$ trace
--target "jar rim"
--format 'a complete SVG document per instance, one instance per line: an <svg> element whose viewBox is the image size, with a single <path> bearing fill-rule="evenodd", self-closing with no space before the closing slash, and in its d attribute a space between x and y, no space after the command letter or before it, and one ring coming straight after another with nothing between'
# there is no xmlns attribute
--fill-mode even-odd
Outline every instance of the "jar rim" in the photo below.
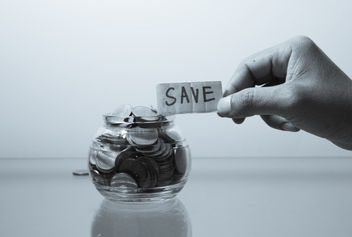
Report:
<svg viewBox="0 0 352 237"><path fill-rule="evenodd" d="M107 123L111 125L132 124L151 124L149 123L158 124L173 122L175 118L175 116L174 115L164 116L159 114L155 116L134 116L124 117L116 115L112 113L106 113L102 115L105 123ZM131 118L134 120L130 121L130 119Z"/></svg>

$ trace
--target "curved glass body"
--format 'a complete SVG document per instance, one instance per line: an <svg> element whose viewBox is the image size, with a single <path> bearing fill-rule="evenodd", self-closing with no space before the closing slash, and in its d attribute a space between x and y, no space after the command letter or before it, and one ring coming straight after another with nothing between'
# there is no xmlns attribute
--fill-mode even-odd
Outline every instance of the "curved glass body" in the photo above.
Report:
<svg viewBox="0 0 352 237"><path fill-rule="evenodd" d="M174 124L174 119L161 116L128 119L119 117L112 115L104 115L105 125L99 129L91 145L89 155L89 170L94 184L99 192L108 199L112 200L132 202L137 201L150 201L173 198L184 187L190 168L190 151L189 147Z"/></svg>

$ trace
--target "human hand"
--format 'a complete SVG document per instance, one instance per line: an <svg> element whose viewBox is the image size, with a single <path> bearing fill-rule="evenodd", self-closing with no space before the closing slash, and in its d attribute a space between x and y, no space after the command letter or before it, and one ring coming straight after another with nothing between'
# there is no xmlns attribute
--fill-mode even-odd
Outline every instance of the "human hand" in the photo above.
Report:
<svg viewBox="0 0 352 237"><path fill-rule="evenodd" d="M352 81L323 53L313 41L306 37L299 36L281 44L258 53L249 57L240 64L225 89L224 96L218 103L218 116L232 118L235 123L242 123L247 116L259 115L271 127L282 130L295 132L301 129L308 132L329 140L341 148L352 150Z"/></svg>

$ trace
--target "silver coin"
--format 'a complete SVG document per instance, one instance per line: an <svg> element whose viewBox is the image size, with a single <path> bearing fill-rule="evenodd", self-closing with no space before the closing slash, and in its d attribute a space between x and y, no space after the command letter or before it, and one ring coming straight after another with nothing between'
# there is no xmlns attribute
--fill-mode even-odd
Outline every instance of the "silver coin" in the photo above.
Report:
<svg viewBox="0 0 352 237"><path fill-rule="evenodd" d="M88 176L89 174L88 170L86 169L76 169L78 170L74 170L72 173L73 175L78 176Z"/></svg>
<svg viewBox="0 0 352 237"><path fill-rule="evenodd" d="M153 109L149 107L143 106L136 106L132 108L132 112L135 116L140 117L144 117L144 116L148 117L153 116L157 116L157 112Z"/></svg>
<svg viewBox="0 0 352 237"><path fill-rule="evenodd" d="M172 145L168 143L168 147L167 145L168 150L166 154L165 152L165 157L170 157L173 153L174 151Z"/></svg>
<svg viewBox="0 0 352 237"><path fill-rule="evenodd" d="M96 138L96 139L98 142L111 144L118 145L125 145L127 144L126 135L127 132L125 131L121 131L121 133L114 134L106 133L103 134Z"/></svg>
<svg viewBox="0 0 352 237"><path fill-rule="evenodd" d="M138 184L136 182L133 177L132 177L126 173L116 173L112 178L110 184L111 187L123 188L129 191L132 191L137 189L138 188Z"/></svg>
<svg viewBox="0 0 352 237"><path fill-rule="evenodd" d="M171 128L163 130L164 134L169 138L174 141L181 141L182 139L181 135L177 131L172 129L173 128Z"/></svg>
<svg viewBox="0 0 352 237"><path fill-rule="evenodd" d="M164 143L162 150L159 150L161 151L155 154L149 156L153 157L156 161L161 161L166 159L167 158L171 155L170 150L172 150L172 148L171 144L167 143Z"/></svg>
<svg viewBox="0 0 352 237"><path fill-rule="evenodd" d="M158 139L156 143L152 145L145 147L147 148L142 147L144 148L138 148L137 146L136 151L137 151L141 153L146 155L150 154L154 154L160 150L161 144L160 139Z"/></svg>
<svg viewBox="0 0 352 237"><path fill-rule="evenodd" d="M159 139L160 143L160 147L158 151L152 154L148 154L149 157L158 157L164 153L166 148L166 146L163 140L161 139Z"/></svg>
<svg viewBox="0 0 352 237"><path fill-rule="evenodd" d="M125 123L124 118L121 118L111 114L107 114L109 115L104 115L105 120L107 124L114 125L123 125Z"/></svg>
<svg viewBox="0 0 352 237"><path fill-rule="evenodd" d="M91 149L89 153L89 163L92 165L96 165L96 161L97 151L92 149Z"/></svg>
<svg viewBox="0 0 352 237"><path fill-rule="evenodd" d="M169 157L171 154L173 150L172 145L169 143L165 143L165 152L159 156L164 157Z"/></svg>
<svg viewBox="0 0 352 237"><path fill-rule="evenodd" d="M131 129L129 133L127 135L127 139L131 145L138 145L142 146L151 145L155 143L158 139L158 134L157 129L151 128L144 128L136 127L132 129Z"/></svg>
<svg viewBox="0 0 352 237"><path fill-rule="evenodd" d="M113 150L111 151L121 152L127 148L127 145L111 144L109 146L108 144L108 149Z"/></svg>
<svg viewBox="0 0 352 237"><path fill-rule="evenodd" d="M97 151L96 162L96 166L99 171L106 173L113 171L115 164L115 160L119 153L120 152Z"/></svg>
<svg viewBox="0 0 352 237"><path fill-rule="evenodd" d="M132 106L127 104L128 105L122 105L115 109L113 113L111 114L115 116L123 119L129 117L132 111Z"/></svg>
<svg viewBox="0 0 352 237"><path fill-rule="evenodd" d="M91 167L90 170L90 174L92 178L93 182L103 185L109 185L110 180L107 176L106 178L103 173L101 173L97 170Z"/></svg>
<svg viewBox="0 0 352 237"><path fill-rule="evenodd" d="M154 121L159 119L159 118L158 114L156 110L149 107L143 106L134 106L132 110L133 115L147 121Z"/></svg>

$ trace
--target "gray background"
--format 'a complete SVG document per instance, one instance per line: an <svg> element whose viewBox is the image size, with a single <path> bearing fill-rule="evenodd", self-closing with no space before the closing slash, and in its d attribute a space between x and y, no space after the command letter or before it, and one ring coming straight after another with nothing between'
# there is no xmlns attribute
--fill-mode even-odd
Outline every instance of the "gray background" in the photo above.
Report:
<svg viewBox="0 0 352 237"><path fill-rule="evenodd" d="M351 1L272 1L252 1L220 0L214 1L116 0L112 1L70 0L50 1L0 0L0 112L0 157L79 157L86 156L90 140L102 122L100 115L121 104L148 105L156 103L155 89L156 83L211 80L221 80L225 85L237 65L244 57L299 34L309 35L350 77L352 73L350 56L352 52L351 15ZM182 115L176 117L177 123L192 147L193 156L351 156L350 152L338 148L326 141L303 132L289 133L274 130L268 127L258 118L250 118L242 126L235 125L229 120L219 118L214 112L210 114Z"/></svg>

